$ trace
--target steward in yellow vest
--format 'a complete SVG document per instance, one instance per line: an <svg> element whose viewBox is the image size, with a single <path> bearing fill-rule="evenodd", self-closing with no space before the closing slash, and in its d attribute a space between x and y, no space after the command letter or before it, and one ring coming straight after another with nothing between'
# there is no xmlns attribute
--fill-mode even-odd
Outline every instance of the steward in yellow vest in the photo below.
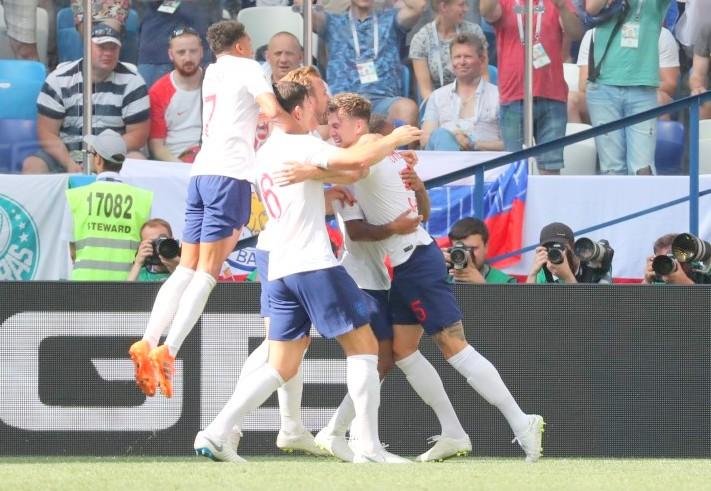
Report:
<svg viewBox="0 0 711 491"><path fill-rule="evenodd" d="M121 182L118 173L121 169L126 153L126 146L121 136L113 130L104 130L99 136L90 135L85 138L94 170L98 173L95 183L65 191L73 220L74 241L71 246L74 265L71 280L98 281L126 281L134 261L140 241L140 228L150 217L153 193Z"/></svg>

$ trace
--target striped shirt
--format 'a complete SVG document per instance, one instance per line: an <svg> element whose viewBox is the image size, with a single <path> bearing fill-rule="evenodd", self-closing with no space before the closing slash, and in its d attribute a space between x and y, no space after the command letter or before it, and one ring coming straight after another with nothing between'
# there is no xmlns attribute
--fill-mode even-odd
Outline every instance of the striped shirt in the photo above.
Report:
<svg viewBox="0 0 711 491"><path fill-rule="evenodd" d="M103 81L94 84L93 103L92 134L99 134L105 129L111 129L124 135L126 125L140 123L149 120L149 99L145 83L142 78L132 66L119 62L113 72ZM59 136L70 152L80 151L82 146L83 110L83 94L82 59L60 64L46 79L37 100L38 113L46 117L62 121Z"/></svg>

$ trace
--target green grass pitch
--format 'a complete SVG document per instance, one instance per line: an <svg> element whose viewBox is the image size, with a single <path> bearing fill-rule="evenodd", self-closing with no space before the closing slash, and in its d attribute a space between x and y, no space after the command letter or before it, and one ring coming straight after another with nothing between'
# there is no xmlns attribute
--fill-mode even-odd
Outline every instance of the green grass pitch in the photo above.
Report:
<svg viewBox="0 0 711 491"><path fill-rule="evenodd" d="M278 457L251 457L248 464L239 465L213 462L203 458L93 458L21 457L0 459L0 490L123 490L271 490L385 490L390 491L435 490L449 491L463 489L474 491L497 490L662 490L666 491L711 489L711 460L619 459L544 459L535 464L527 464L521 459L459 458L440 463L404 465L354 465L340 463L330 459L295 456Z"/></svg>

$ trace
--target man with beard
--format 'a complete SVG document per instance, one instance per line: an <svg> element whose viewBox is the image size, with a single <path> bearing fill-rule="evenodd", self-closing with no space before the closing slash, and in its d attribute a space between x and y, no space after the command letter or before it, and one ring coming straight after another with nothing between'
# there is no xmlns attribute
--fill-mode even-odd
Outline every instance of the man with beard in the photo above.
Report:
<svg viewBox="0 0 711 491"><path fill-rule="evenodd" d="M153 158L157 160L192 162L200 147L201 127L201 85L203 73L201 67L203 52L200 37L197 31L189 27L179 27L171 33L168 52L169 57L175 69L161 77L149 90L151 109L151 125L149 147Z"/></svg>

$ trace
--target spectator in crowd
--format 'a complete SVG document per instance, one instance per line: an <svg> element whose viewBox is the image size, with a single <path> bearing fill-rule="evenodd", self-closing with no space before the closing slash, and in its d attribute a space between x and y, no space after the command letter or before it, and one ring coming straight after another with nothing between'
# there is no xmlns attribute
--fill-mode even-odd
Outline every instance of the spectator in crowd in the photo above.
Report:
<svg viewBox="0 0 711 491"><path fill-rule="evenodd" d="M351 7L346 13L334 15L316 7L313 12L313 29L327 45L328 57L326 77L332 93L355 92L369 99L373 105L373 112L385 115L390 122L399 119L411 125L418 125L418 108L414 101L400 96L402 92L402 61L400 57L400 47L408 30L414 26L425 7L426 0L399 0L396 8L374 9L374 0L351 0ZM301 6L302 0L295 0L294 5Z"/></svg>
<svg viewBox="0 0 711 491"><path fill-rule="evenodd" d="M38 0L5 0L2 2L10 47L16 59L27 60L39 60L39 55L37 46L36 25L36 10L38 6Z"/></svg>
<svg viewBox="0 0 711 491"><path fill-rule="evenodd" d="M593 126L605 124L656 107L659 82L659 41L661 26L670 0L630 0L630 7L623 24L619 27L617 16L596 27L593 42L593 67L588 67L589 81L586 90L587 104ZM653 175L655 171L654 162L656 139L656 121L654 118L595 138L601 174ZM606 4L607 0L586 0L586 11L591 15L597 15Z"/></svg>
<svg viewBox="0 0 711 491"><path fill-rule="evenodd" d="M428 101L424 115L422 145L427 150L503 150L504 146L502 141L499 123L499 97L497 87L484 79L481 74L486 70L484 41L477 35L472 33L458 34L451 44L451 55L456 81L435 90Z"/></svg>
<svg viewBox="0 0 711 491"><path fill-rule="evenodd" d="M693 51L693 63L689 81L690 90L692 95L696 95L705 92L710 88L708 84L711 54L711 17L707 9L704 14L697 19L696 34L694 38ZM700 115L700 119L711 119L711 102L706 101L701 108Z"/></svg>
<svg viewBox="0 0 711 491"><path fill-rule="evenodd" d="M657 105L664 105L672 102L676 93L680 76L679 48L673 35L668 29L662 27L659 38L659 75L660 85L657 90ZM574 108L569 108L569 122L590 123L585 96L588 74L589 49L595 29L586 32L581 42L577 63L580 69L579 74L579 85L580 91L576 97L569 97L569 104L575 104Z"/></svg>
<svg viewBox="0 0 711 491"><path fill-rule="evenodd" d="M128 157L145 158L139 151L146 145L150 128L149 115L149 100L145 84L133 67L117 60L121 44L119 33L107 25L95 24L92 33L92 66L93 98L92 133L97 134L108 128L121 133L129 151ZM82 162L83 96L82 92L83 82L82 67L83 59L60 64L47 78L38 97L37 135L42 148L36 153L23 161L23 173L32 174L41 173L82 172Z"/></svg>
<svg viewBox="0 0 711 491"><path fill-rule="evenodd" d="M484 53L484 67L489 67L486 58L486 38L480 26L463 19L468 9L467 0L432 0L432 6L437 14L433 21L423 26L413 37L410 46L409 56L412 61L413 70L421 98L425 101L434 90L452 82L455 77L450 54L450 45L452 41L458 34L472 33L483 39Z"/></svg>
<svg viewBox="0 0 711 491"><path fill-rule="evenodd" d="M282 31L272 36L268 44L266 55L266 62L263 66L266 78L272 83L278 83L288 72L302 65L303 59L303 50L296 36L286 31Z"/></svg>
<svg viewBox="0 0 711 491"><path fill-rule="evenodd" d="M98 174L95 182L89 185L77 187L66 191L67 201L70 214L66 221L71 227L70 251L74 265L71 278L75 280L96 281L121 281L126 280L134 262L135 253L141 238L140 229L150 215L153 196L152 192L122 183L119 174L127 152L126 143L119 133L107 128L99 136L91 135L84 137L93 161L91 166Z"/></svg>
<svg viewBox="0 0 711 491"><path fill-rule="evenodd" d="M183 0L168 8L164 7L165 2L153 1L143 3L139 42L138 63L138 70L149 88L161 77L174 69L173 65L168 56L168 49L171 33L189 26L199 33L203 46L203 52L210 55L204 55L204 64L212 62L212 55L207 44L206 35L208 26L221 18L221 6L219 0Z"/></svg>
<svg viewBox="0 0 711 491"><path fill-rule="evenodd" d="M535 255L532 267L527 277L526 283L561 283L565 284L578 283L612 283L611 268L603 270L582 262L574 253L575 238L572 230L565 224L558 222L553 222L542 228L540 235L540 244L535 250ZM555 255L550 251L556 251Z"/></svg>
<svg viewBox="0 0 711 491"><path fill-rule="evenodd" d="M567 123L567 85L563 77L562 51L564 34L574 40L579 40L583 33L582 25L570 0L542 0L534 13L534 45L533 102L534 139L539 144L564 137ZM506 151L518 151L523 147L524 33L525 17L517 0L480 0L480 13L495 29L499 63L498 82L501 104L501 129ZM563 165L563 148L541 154L537 158L538 171L543 174L559 174Z"/></svg>
<svg viewBox="0 0 711 491"><path fill-rule="evenodd" d="M118 32L122 32L129 10L129 0L92 0L91 4L92 6L93 22L106 24ZM77 28L82 32L84 12L83 5L83 0L71 0L71 6Z"/></svg>
<svg viewBox="0 0 711 491"><path fill-rule="evenodd" d="M691 263L680 263L673 257L672 250L672 244L677 234L664 234L656 240L653 246L653 251L654 255L647 257L643 283L648 284L656 284L661 283L681 285L691 285L695 284L694 280L690 277L691 271ZM655 257L662 255L669 256L676 266L673 272L667 275L658 275L653 269L652 264Z"/></svg>
<svg viewBox="0 0 711 491"><path fill-rule="evenodd" d="M465 267L461 269L454 267L451 260L449 249L442 250L449 268L449 273L455 282L464 283L486 284L516 283L516 279L489 265L486 260L489 232L484 222L477 218L467 217L454 222L449 232L448 236L453 246L461 243L467 250L467 262Z"/></svg>
<svg viewBox="0 0 711 491"><path fill-rule="evenodd" d="M174 70L160 78L149 90L151 127L150 131L149 148L154 159L175 162L179 161L192 162L199 149L202 128L201 109L201 85L203 73L201 66L203 51L199 34L192 28L186 27L181 30L174 31L169 44L168 55L174 66Z"/></svg>
<svg viewBox="0 0 711 491"><path fill-rule="evenodd" d="M153 218L144 223L140 229L140 235L141 241L137 251L133 265L127 279L129 281L163 281L173 272L178 265L180 260L179 254L171 258L163 257L157 249L157 241L166 238L174 240L171 225L166 221L159 218Z"/></svg>

